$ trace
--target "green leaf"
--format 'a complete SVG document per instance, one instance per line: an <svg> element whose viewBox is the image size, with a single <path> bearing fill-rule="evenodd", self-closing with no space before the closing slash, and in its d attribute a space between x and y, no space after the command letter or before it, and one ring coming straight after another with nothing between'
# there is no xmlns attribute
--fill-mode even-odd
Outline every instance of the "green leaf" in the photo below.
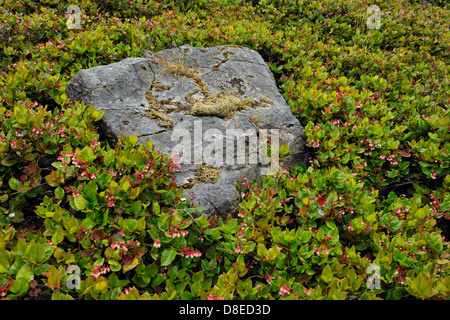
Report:
<svg viewBox="0 0 450 320"><path fill-rule="evenodd" d="M94 291L102 293L105 293L108 289L108 280L102 277L98 279L97 279L94 286Z"/></svg>
<svg viewBox="0 0 450 320"><path fill-rule="evenodd" d="M154 203L153 206L153 214L155 215L159 215L160 211L160 205L158 203Z"/></svg>
<svg viewBox="0 0 450 320"><path fill-rule="evenodd" d="M75 197L74 198L74 202L75 208L81 211L85 209L87 207L88 203L88 202L81 194Z"/></svg>
<svg viewBox="0 0 450 320"><path fill-rule="evenodd" d="M309 241L312 235L312 232L308 230L308 231L303 232L301 238L302 243L305 243Z"/></svg>
<svg viewBox="0 0 450 320"><path fill-rule="evenodd" d="M284 144L279 147L279 155L282 156L288 156L290 152L289 146L286 144Z"/></svg>
<svg viewBox="0 0 450 320"><path fill-rule="evenodd" d="M33 242L32 242L28 245L26 253L27 253L30 261L36 264L39 264L43 262L45 258L45 250L42 244L38 243L36 243L33 239Z"/></svg>
<svg viewBox="0 0 450 320"><path fill-rule="evenodd" d="M28 281L24 278L19 278L12 282L12 284L9 290L19 296L26 294L29 288L29 281Z"/></svg>
<svg viewBox="0 0 450 320"><path fill-rule="evenodd" d="M8 183L10 187L12 190L16 190L20 184L20 181L16 179L13 177L11 177Z"/></svg>
<svg viewBox="0 0 450 320"><path fill-rule="evenodd" d="M196 219L195 221L196 223L200 228L204 228L208 226L209 224L209 223L205 215L202 215L202 216Z"/></svg>
<svg viewBox="0 0 450 320"><path fill-rule="evenodd" d="M152 282L152 286L156 286L162 283L166 278L166 276L160 273L158 274L157 274L155 278L154 278Z"/></svg>
<svg viewBox="0 0 450 320"><path fill-rule="evenodd" d="M55 194L56 198L57 199L59 200L63 198L65 193L63 188L62 188L58 186L55 190Z"/></svg>
<svg viewBox="0 0 450 320"><path fill-rule="evenodd" d="M266 257L268 252L267 249L264 244L260 243L258 243L257 248L257 252L258 256L262 257L260 258L264 258Z"/></svg>
<svg viewBox="0 0 450 320"><path fill-rule="evenodd" d="M74 300L74 298L68 294L61 293L59 290L55 290L52 295L51 300Z"/></svg>
<svg viewBox="0 0 450 320"><path fill-rule="evenodd" d="M128 180L126 180L122 185L122 190L126 192L130 187L130 184Z"/></svg>
<svg viewBox="0 0 450 320"><path fill-rule="evenodd" d="M438 143L441 141L441 140L438 135L430 132L428 132L428 136L430 137L431 141Z"/></svg>
<svg viewBox="0 0 450 320"><path fill-rule="evenodd" d="M83 192L87 199L88 203L89 205L90 203L91 208L93 208L97 202L98 185L97 184L95 181L91 180L83 189Z"/></svg>
<svg viewBox="0 0 450 320"><path fill-rule="evenodd" d="M124 225L123 225L125 232L130 233L132 233L136 228L138 224L138 221L134 219L126 219Z"/></svg>
<svg viewBox="0 0 450 320"><path fill-rule="evenodd" d="M19 270L18 274L16 275L16 279L23 278L29 282L34 279L34 274L32 269L29 264L30 263L25 263Z"/></svg>
<svg viewBox="0 0 450 320"><path fill-rule="evenodd" d="M81 226L87 228L89 230L95 227L95 225L96 225L94 221L91 220L93 219L87 218L85 219L81 222Z"/></svg>
<svg viewBox="0 0 450 320"><path fill-rule="evenodd" d="M170 265L175 258L176 256L176 252L170 248L166 248L162 253L161 260L161 266L166 266Z"/></svg>
<svg viewBox="0 0 450 320"><path fill-rule="evenodd" d="M333 273L331 268L327 263L327 265L323 270L321 276L322 279L327 283L331 282L331 281L333 277Z"/></svg>
<svg viewBox="0 0 450 320"><path fill-rule="evenodd" d="M408 276L407 280L408 284L407 290L412 294L418 298L422 299L429 298L436 294L437 290L433 288L433 280L429 279L427 279L421 272L416 278L411 280Z"/></svg>

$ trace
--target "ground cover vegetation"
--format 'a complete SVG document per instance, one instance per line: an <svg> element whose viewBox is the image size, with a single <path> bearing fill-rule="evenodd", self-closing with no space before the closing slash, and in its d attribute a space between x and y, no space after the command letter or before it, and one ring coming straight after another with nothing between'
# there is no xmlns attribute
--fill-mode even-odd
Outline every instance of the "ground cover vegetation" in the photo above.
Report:
<svg viewBox="0 0 450 320"><path fill-rule="evenodd" d="M240 1L236 0L160 1L127 0L107 1L80 0L69 3L80 7L79 20L67 16L68 3L55 0L0 0L0 299L340 299L448 299L450 286L449 249L450 176L449 171L449 7L445 0L424 6L421 1L283 0ZM308 146L313 152L310 163L255 181L237 181L241 199L239 211L225 218L196 216L195 195L183 200L181 189L172 181L179 164L148 145L138 145L136 136L123 137L113 145L98 127L104 112L79 102L70 102L64 93L69 80L80 70L185 44L194 46L243 45L259 52L274 73L281 92L305 128ZM367 28L368 5L378 5L381 11L380 29ZM82 28L70 28L69 18Z"/></svg>

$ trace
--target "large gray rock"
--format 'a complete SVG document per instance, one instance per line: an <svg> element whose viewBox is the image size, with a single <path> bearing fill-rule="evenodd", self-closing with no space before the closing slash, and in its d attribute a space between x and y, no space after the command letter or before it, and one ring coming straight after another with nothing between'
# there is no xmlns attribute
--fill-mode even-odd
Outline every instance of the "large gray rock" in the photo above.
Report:
<svg viewBox="0 0 450 320"><path fill-rule="evenodd" d="M236 182L245 176L249 179L260 178L263 173L261 169L269 166L261 158L250 160L249 154L255 154L255 145L248 141L242 145L238 140L243 139L238 130L234 132L239 138L229 137L233 129L240 129L259 138L263 137L264 129L275 138L279 132L279 145L286 144L290 147L290 155L280 159L281 166L287 169L302 162L306 163L307 155L304 149L305 137L302 127L277 89L273 75L260 55L254 51L240 46L223 46L207 48L195 48L188 45L162 51L155 55L147 52L143 58L128 58L116 63L80 70L67 87L66 93L70 99L82 100L87 104L106 111L101 124L107 135L116 139L122 135L136 135L141 145L152 140L156 149L168 154L173 153L187 139L179 138L179 134L190 135L189 147L183 150L183 161L175 181L184 187L184 194L187 198L193 191L196 197L195 203L204 208L203 214L214 214L225 215L237 208L240 196L235 188ZM196 172L199 167L215 177L211 180L201 180ZM238 158L239 152L244 150L247 158ZM205 163L220 169L218 173ZM273 157L269 167L276 162ZM259 144L260 153L264 150Z"/></svg>

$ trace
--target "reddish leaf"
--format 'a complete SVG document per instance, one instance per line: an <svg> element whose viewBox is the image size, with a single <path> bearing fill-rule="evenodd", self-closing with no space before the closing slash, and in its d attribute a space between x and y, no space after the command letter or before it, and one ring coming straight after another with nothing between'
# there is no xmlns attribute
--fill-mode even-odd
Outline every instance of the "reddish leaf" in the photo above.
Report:
<svg viewBox="0 0 450 320"><path fill-rule="evenodd" d="M145 253L146 252L145 248L139 247L134 247L132 251L132 255L136 258L138 258L142 257Z"/></svg>
<svg viewBox="0 0 450 320"><path fill-rule="evenodd" d="M156 294L160 294L161 292L161 288L158 286L153 286L153 289Z"/></svg>
<svg viewBox="0 0 450 320"><path fill-rule="evenodd" d="M323 206L327 199L326 197L318 197L317 200L317 202L319 206Z"/></svg>
<svg viewBox="0 0 450 320"><path fill-rule="evenodd" d="M31 175L36 173L38 170L38 169L37 165L33 162L31 162L26 168L26 174L27 174Z"/></svg>
<svg viewBox="0 0 450 320"><path fill-rule="evenodd" d="M81 257L87 257L91 256L95 253L96 249L95 248L91 248L91 249L84 250L81 254Z"/></svg>
<svg viewBox="0 0 450 320"><path fill-rule="evenodd" d="M104 239L106 235L105 231L101 229L94 229L92 235L94 239L95 240L100 241Z"/></svg>
<svg viewBox="0 0 450 320"><path fill-rule="evenodd" d="M30 292L29 295L32 296L36 296L40 293L41 289L39 288L38 288L35 290Z"/></svg>
<svg viewBox="0 0 450 320"><path fill-rule="evenodd" d="M35 280L31 280L30 282L30 286L32 289L36 289L36 288L38 284L39 283Z"/></svg>
<svg viewBox="0 0 450 320"><path fill-rule="evenodd" d="M132 263L134 259L131 255L127 254L122 258L122 263L123 265L127 265Z"/></svg>

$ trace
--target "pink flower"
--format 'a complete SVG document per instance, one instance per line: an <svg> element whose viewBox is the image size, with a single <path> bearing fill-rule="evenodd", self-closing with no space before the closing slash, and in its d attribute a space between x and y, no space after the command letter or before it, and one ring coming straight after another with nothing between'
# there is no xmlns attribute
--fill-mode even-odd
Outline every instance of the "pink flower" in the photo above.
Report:
<svg viewBox="0 0 450 320"><path fill-rule="evenodd" d="M239 246L238 247L234 249L235 254L236 253L241 254L243 253L243 249Z"/></svg>
<svg viewBox="0 0 450 320"><path fill-rule="evenodd" d="M431 178L434 179L436 179L437 176L435 171L434 170L431 174Z"/></svg>
<svg viewBox="0 0 450 320"><path fill-rule="evenodd" d="M110 268L108 267L101 267L101 265L99 264L91 271L91 275L96 278L97 278L101 275L106 273L110 271Z"/></svg>
<svg viewBox="0 0 450 320"><path fill-rule="evenodd" d="M107 200L107 204L109 207L113 207L115 204L114 196L111 194L106 194L105 197Z"/></svg>
<svg viewBox="0 0 450 320"><path fill-rule="evenodd" d="M180 169L182 161L182 153L177 153L172 156L169 162L169 166L174 170L176 170Z"/></svg>
<svg viewBox="0 0 450 320"><path fill-rule="evenodd" d="M161 244L161 241L159 239L155 239L154 243L154 247L156 248L160 248Z"/></svg>
<svg viewBox="0 0 450 320"><path fill-rule="evenodd" d="M46 243L53 247L57 247L56 246L51 240L47 240Z"/></svg>
<svg viewBox="0 0 450 320"><path fill-rule="evenodd" d="M180 251L184 254L185 258L190 258L199 257L201 256L201 252L193 249L186 246L182 249Z"/></svg>
<svg viewBox="0 0 450 320"><path fill-rule="evenodd" d="M287 285L284 285L280 287L280 295L285 296L289 296L287 295L291 294L292 288Z"/></svg>
<svg viewBox="0 0 450 320"><path fill-rule="evenodd" d="M15 140L12 140L10 143L12 149L15 149L17 146L17 144Z"/></svg>

